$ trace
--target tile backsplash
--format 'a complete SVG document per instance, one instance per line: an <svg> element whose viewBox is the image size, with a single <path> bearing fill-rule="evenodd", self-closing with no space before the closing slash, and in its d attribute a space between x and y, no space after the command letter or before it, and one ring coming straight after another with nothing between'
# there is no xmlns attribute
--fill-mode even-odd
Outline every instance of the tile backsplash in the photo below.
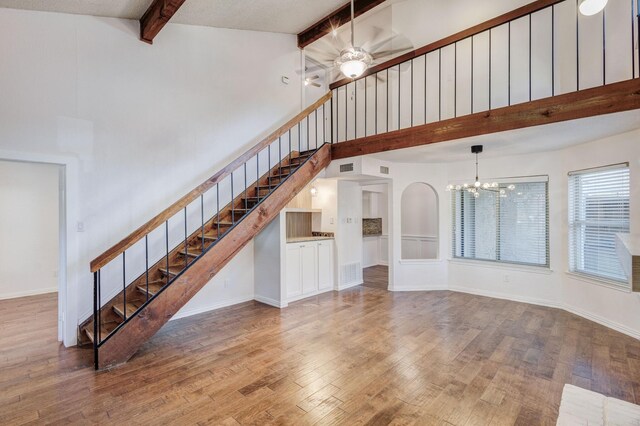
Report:
<svg viewBox="0 0 640 426"><path fill-rule="evenodd" d="M373 219L363 219L363 235L382 235L382 218L375 218Z"/></svg>

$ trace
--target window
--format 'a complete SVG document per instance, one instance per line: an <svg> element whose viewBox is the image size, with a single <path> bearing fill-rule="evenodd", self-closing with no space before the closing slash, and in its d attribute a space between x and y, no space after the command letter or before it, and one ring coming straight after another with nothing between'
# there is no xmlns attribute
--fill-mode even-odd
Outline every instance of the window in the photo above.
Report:
<svg viewBox="0 0 640 426"><path fill-rule="evenodd" d="M569 173L569 251L570 271L621 282L626 282L626 277L616 253L616 233L628 233L630 224L629 200L630 196L630 182L628 164Z"/></svg>
<svg viewBox="0 0 640 426"><path fill-rule="evenodd" d="M452 192L453 224L453 257L458 258L482 260L549 267L548 208L548 178L537 177L528 179L518 179L513 182L501 183L497 190L481 190L479 198L466 191ZM505 195L501 197L499 189L504 189L513 184L513 190L507 190Z"/></svg>

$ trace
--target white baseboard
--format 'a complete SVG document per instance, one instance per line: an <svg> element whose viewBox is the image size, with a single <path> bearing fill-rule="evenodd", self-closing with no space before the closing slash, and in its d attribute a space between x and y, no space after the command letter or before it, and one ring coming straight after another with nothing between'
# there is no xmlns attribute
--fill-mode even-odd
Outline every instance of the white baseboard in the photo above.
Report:
<svg viewBox="0 0 640 426"><path fill-rule="evenodd" d="M194 309L190 309L185 311L181 310L175 315L171 319L171 321L174 320L191 316L226 307L254 300L254 296L252 295L250 296L245 296L233 299L222 301L209 305Z"/></svg>
<svg viewBox="0 0 640 426"><path fill-rule="evenodd" d="M579 316L634 338L640 340L640 332L618 323L605 318L599 315L594 314L573 306L552 301L541 299L518 296L496 292L465 288L466 287L449 287L450 291L465 293L501 299L525 303L564 310L575 315Z"/></svg>
<svg viewBox="0 0 640 426"><path fill-rule="evenodd" d="M520 296L516 296L509 294L497 292L460 287L454 287L449 287L449 290L457 292L477 295L519 302L542 306L562 309L563 308L562 304L544 299L531 298Z"/></svg>
<svg viewBox="0 0 640 426"><path fill-rule="evenodd" d="M278 308L284 308L288 306L288 303L285 301L281 302L277 300L263 296L258 295L254 295L254 300L255 300L261 303Z"/></svg>
<svg viewBox="0 0 640 426"><path fill-rule="evenodd" d="M402 286L393 286L393 288L390 288L389 291L407 292L426 291L437 291L448 290L450 289L446 286L438 286L424 287Z"/></svg>
<svg viewBox="0 0 640 426"><path fill-rule="evenodd" d="M18 292L2 294L0 294L0 300L12 299L17 298L44 294L55 293L59 290L56 286L52 288L49 288L34 290Z"/></svg>
<svg viewBox="0 0 640 426"><path fill-rule="evenodd" d="M572 306L566 305L562 308L571 313L585 318L609 328L613 329L636 339L640 340L640 332L639 332L628 327L595 314L590 313L581 309Z"/></svg>
<svg viewBox="0 0 640 426"><path fill-rule="evenodd" d="M388 266L388 262L382 261L378 261L378 265L381 266Z"/></svg>
<svg viewBox="0 0 640 426"><path fill-rule="evenodd" d="M354 282L341 285L338 286L337 291L341 291L347 289L360 285L362 285L364 281L362 280L358 281L356 281Z"/></svg>

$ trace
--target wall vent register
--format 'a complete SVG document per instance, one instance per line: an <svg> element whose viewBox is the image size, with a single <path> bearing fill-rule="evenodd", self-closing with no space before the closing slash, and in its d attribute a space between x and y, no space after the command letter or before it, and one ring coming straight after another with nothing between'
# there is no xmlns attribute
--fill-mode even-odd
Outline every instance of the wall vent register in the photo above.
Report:
<svg viewBox="0 0 640 426"><path fill-rule="evenodd" d="M346 164L341 164L340 167L340 171L341 173L348 172L352 172L354 169L354 165L353 163L350 163Z"/></svg>

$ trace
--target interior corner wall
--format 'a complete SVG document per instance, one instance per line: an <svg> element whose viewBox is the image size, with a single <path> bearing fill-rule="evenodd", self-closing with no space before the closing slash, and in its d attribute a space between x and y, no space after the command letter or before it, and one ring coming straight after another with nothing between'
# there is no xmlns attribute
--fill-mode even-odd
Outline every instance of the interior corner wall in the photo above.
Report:
<svg viewBox="0 0 640 426"><path fill-rule="evenodd" d="M80 271L77 280L67 282L68 289L77 293L79 321L86 318L92 311L92 278L88 268L91 260L206 179L299 111L301 107L300 55L293 35L223 29L173 24L167 25L151 46L139 41L138 21L7 9L0 10L0 94L0 151L17 152L21 155L62 156L78 160L78 192L71 216L82 222L84 231L78 234L78 257L67 261ZM246 269L252 269L252 249L227 266L230 285L244 288L241 280ZM202 306L211 305L218 296L216 292L201 299ZM198 294L189 307L197 312ZM282 84L281 76L289 76L289 85ZM77 223L69 223L70 229L77 229Z"/></svg>
<svg viewBox="0 0 640 426"><path fill-rule="evenodd" d="M448 228L448 195L444 190L447 184L446 169L443 165L433 164L404 164L392 168L392 178L390 194L390 229L391 247L389 260L391 277L390 282L390 290L399 291L441 290L447 288L448 274L447 266ZM437 194L438 214L438 248L439 254L437 259L413 260L402 260L402 218L400 210L402 195L406 188L414 183L424 183L430 185Z"/></svg>
<svg viewBox="0 0 640 426"><path fill-rule="evenodd" d="M59 241L59 179L60 167L55 165L9 161L0 161L0 240L0 300L5 299L54 292L58 291Z"/></svg>
<svg viewBox="0 0 640 426"><path fill-rule="evenodd" d="M606 286L593 280L578 278L568 273L568 172L588 168L624 162L630 162L631 186L631 233L640 233L640 185L633 185L640 173L640 130L627 133L555 151L507 157L481 159L483 169L493 171L487 178L544 174L549 176L549 201L550 271L490 264L485 262L459 261L449 261L449 289L454 290L562 308L640 339L640 295ZM470 161L447 164L449 181L467 180L475 165ZM451 216L450 208L447 204L446 218ZM450 248L450 238L446 239Z"/></svg>
<svg viewBox="0 0 640 426"><path fill-rule="evenodd" d="M335 239L336 243L336 249L337 291L356 285L362 284L362 265L363 261L362 236L362 189L359 182L338 180L337 185L337 223ZM354 273L343 273L350 270Z"/></svg>

